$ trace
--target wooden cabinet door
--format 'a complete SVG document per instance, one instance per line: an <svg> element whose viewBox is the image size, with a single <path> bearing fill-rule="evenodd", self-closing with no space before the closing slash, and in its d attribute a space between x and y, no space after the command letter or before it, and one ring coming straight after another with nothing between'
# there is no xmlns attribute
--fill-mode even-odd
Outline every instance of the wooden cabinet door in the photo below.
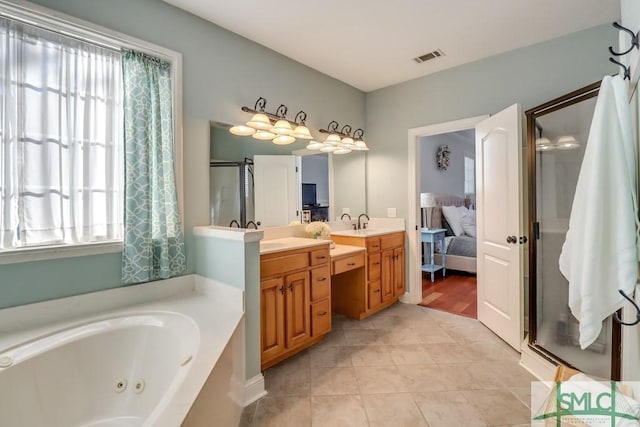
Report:
<svg viewBox="0 0 640 427"><path fill-rule="evenodd" d="M394 269L393 267L394 296L399 297L403 295L405 291L405 267L404 248L397 248L393 250Z"/></svg>
<svg viewBox="0 0 640 427"><path fill-rule="evenodd" d="M300 272L285 276L284 282L286 290L286 348L292 348L303 343L310 338L310 296L309 271Z"/></svg>
<svg viewBox="0 0 640 427"><path fill-rule="evenodd" d="M262 363L279 355L285 348L285 338L284 321L285 309L284 305L285 301L285 287L283 277L279 277L268 280L261 281L261 351Z"/></svg>
<svg viewBox="0 0 640 427"><path fill-rule="evenodd" d="M382 294L381 298L383 303L393 298L394 294L394 284L393 280L394 278L393 274L394 254L393 248L382 252L381 261L381 288Z"/></svg>

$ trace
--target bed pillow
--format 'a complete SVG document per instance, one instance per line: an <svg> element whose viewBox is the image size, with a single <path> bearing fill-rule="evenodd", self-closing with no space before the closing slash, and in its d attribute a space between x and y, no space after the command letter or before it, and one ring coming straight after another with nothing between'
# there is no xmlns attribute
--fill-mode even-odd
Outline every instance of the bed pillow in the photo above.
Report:
<svg viewBox="0 0 640 427"><path fill-rule="evenodd" d="M449 224L455 236L459 236L465 233L461 223L461 218L460 211L454 206L442 206L442 212L445 218Z"/></svg>
<svg viewBox="0 0 640 427"><path fill-rule="evenodd" d="M474 210L468 210L461 214L461 224L463 228L465 234L472 237L476 238L476 218Z"/></svg>

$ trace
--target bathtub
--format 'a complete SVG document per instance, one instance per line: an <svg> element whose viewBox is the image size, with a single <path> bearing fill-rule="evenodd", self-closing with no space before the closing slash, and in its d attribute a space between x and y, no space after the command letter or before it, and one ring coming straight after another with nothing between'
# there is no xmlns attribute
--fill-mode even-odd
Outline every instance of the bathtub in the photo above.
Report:
<svg viewBox="0 0 640 427"><path fill-rule="evenodd" d="M0 337L0 426L176 426L183 424L200 391L204 387L240 321L243 312L221 307L217 292L208 291L201 286L181 284L174 294L154 301L140 302L124 308L111 307L98 315L70 316L61 322L40 322L48 316L37 315L40 321L26 321L29 326ZM49 311L55 319L70 306L68 301L53 301L0 311L0 322L4 319L17 326L20 321L5 311L16 310L18 318L28 316L28 311ZM125 293L121 289L69 298L85 300L71 305L82 312L110 292ZM233 395L233 390L220 390L225 395Z"/></svg>

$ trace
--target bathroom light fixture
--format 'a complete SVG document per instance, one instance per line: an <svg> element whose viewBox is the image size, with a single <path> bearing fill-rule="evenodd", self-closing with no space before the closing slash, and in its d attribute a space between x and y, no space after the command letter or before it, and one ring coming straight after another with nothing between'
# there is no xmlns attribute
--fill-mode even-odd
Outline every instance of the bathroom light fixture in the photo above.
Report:
<svg viewBox="0 0 640 427"><path fill-rule="evenodd" d="M252 127L244 125L238 125L230 128L230 132L235 135L240 136L249 136L253 135L256 131L256 129Z"/></svg>
<svg viewBox="0 0 640 427"><path fill-rule="evenodd" d="M241 110L252 114L251 119L244 125L238 125L234 126L229 130L232 134L240 136L251 136L256 139L261 140L270 140L277 145L284 145L293 143L297 139L311 139L313 138L308 128L305 123L307 115L304 111L300 111L295 117L294 121L290 121L286 117L288 109L284 104L280 105L274 115L265 111L266 104L267 102L265 98L259 97L253 109L243 106Z"/></svg>
<svg viewBox="0 0 640 427"><path fill-rule="evenodd" d="M557 144L556 143L558 149L564 150L568 150L577 148L581 145L580 144L574 137L570 135L565 135L567 136L562 136L558 139Z"/></svg>
<svg viewBox="0 0 640 427"><path fill-rule="evenodd" d="M353 132L353 137L351 134L352 129L350 125L344 125L340 131L338 131L339 124L335 121L332 121L328 124L327 129L320 129L319 132L329 134L324 142L324 147L320 147L320 150L326 152L333 152L335 154L347 154L353 151L367 151L369 150L363 138L364 132L361 128L357 129ZM313 145L311 149L317 149L317 145ZM332 151L329 151L328 147L333 147Z"/></svg>
<svg viewBox="0 0 640 427"><path fill-rule="evenodd" d="M536 139L535 143L536 147L536 151L547 151L552 150L556 148L554 144L547 138L543 137L541 137Z"/></svg>
<svg viewBox="0 0 640 427"><path fill-rule="evenodd" d="M536 151L550 151L555 149L556 145L547 138L542 136L543 129L541 125L536 122L535 125L535 130L538 136L535 141Z"/></svg>

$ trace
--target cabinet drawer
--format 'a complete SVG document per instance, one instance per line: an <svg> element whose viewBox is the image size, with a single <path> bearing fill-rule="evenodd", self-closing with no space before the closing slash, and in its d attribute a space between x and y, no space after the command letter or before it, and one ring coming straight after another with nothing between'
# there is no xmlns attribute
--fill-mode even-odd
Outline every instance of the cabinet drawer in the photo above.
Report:
<svg viewBox="0 0 640 427"><path fill-rule="evenodd" d="M380 239L381 250L398 247L404 247L404 238L403 233L398 233L389 236L385 236Z"/></svg>
<svg viewBox="0 0 640 427"><path fill-rule="evenodd" d="M354 255L334 261L333 270L333 274L337 274L341 273L358 268L365 266L364 253L359 253Z"/></svg>
<svg viewBox="0 0 640 427"><path fill-rule="evenodd" d="M317 265L321 264L328 263L330 258L329 247L321 249L311 251L310 254L311 259L310 261L310 265Z"/></svg>
<svg viewBox="0 0 640 427"><path fill-rule="evenodd" d="M373 254L368 256L368 281L376 280L380 279L381 273L381 253Z"/></svg>
<svg viewBox="0 0 640 427"><path fill-rule="evenodd" d="M278 257L261 261L260 268L260 278L283 274L286 272L307 268L309 265L309 256L307 252L302 252Z"/></svg>
<svg viewBox="0 0 640 427"><path fill-rule="evenodd" d="M380 251L381 247L380 238L368 238L366 241L366 250L368 253Z"/></svg>
<svg viewBox="0 0 640 427"><path fill-rule="evenodd" d="M368 309L371 310L376 308L382 303L381 290L381 284L380 280L377 280L368 282Z"/></svg>
<svg viewBox="0 0 640 427"><path fill-rule="evenodd" d="M325 334L331 330L331 311L330 298L327 298L311 304L311 317L312 337L316 337Z"/></svg>
<svg viewBox="0 0 640 427"><path fill-rule="evenodd" d="M330 269L328 265L319 268L311 269L311 300L314 301L322 299L330 296L331 283L330 276Z"/></svg>

